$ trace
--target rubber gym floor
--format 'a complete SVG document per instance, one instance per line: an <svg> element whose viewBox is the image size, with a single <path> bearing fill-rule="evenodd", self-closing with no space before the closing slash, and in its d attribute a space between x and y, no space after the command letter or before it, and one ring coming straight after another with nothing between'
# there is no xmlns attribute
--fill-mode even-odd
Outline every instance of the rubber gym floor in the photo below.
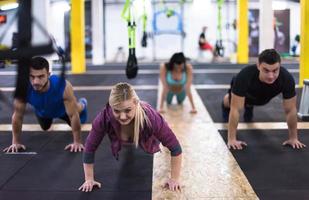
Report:
<svg viewBox="0 0 309 200"><path fill-rule="evenodd" d="M80 153L75 154L64 151L64 146L72 140L70 129L64 125L62 120L56 120L52 129L46 132L40 130L32 110L29 106L24 118L22 141L27 147L27 151L19 154L0 154L0 199L50 199L142 199L173 199L176 195L160 188L156 182L158 170L165 167L156 165L154 161L159 154L153 156L131 146L123 147L118 161L111 155L109 139L105 138L96 154L95 171L95 178L102 183L102 188L90 193L83 193L76 190L83 182L82 158ZM185 185L182 194L176 194L177 199L303 199L309 198L309 177L305 166L309 165L309 152L307 148L300 150L296 150L280 145L287 137L287 129L285 125L285 117L282 109L281 96L277 96L268 104L254 109L254 123L247 124L240 120L239 138L245 140L249 146L242 151L227 151L227 145L217 145L215 150L212 146L202 146L202 152L198 152L198 145L188 145L182 141L184 152L184 171L181 182ZM124 65L108 64L104 66L89 66L87 72L82 75L75 75L67 74L67 79L73 84L76 98L85 97L88 101L88 122L83 128L83 140L87 137L91 122L107 102L111 86L118 82L125 81L134 85L141 100L149 102L152 106L156 107L160 89L157 64L141 64L138 77L132 80L127 80L124 74ZM244 66L225 64L193 64L195 70L193 82L196 94L202 103L199 108L198 122L199 126L206 124L216 128L218 144L222 139L226 142L226 126L221 117L221 101L228 88L231 78ZM211 174L222 174L222 180L231 177L230 183L236 181L232 173L224 171L225 157L208 157L209 150L213 153L228 152L225 156L232 160L236 159L235 165L245 176L241 178L248 182L249 190L230 187L226 189L220 188L220 184L211 184L206 181L212 180ZM11 122L12 108L1 103L0 118L0 150L11 144ZM177 130L182 128L185 123L195 127L195 122L191 123L189 114L185 113L179 117L170 117L168 113L164 116L178 137L189 137L188 140L195 137L194 127L184 129L190 136L177 135ZM11 67L0 71L0 88L8 98L12 99L15 82L15 69ZM301 141L309 145L308 127L306 122L299 122L300 126L299 131ZM288 64L284 65L291 72L298 84L298 64ZM205 179L200 179L196 173L188 174L189 170L205 161L206 166L201 166L201 176ZM208 128L197 129L203 139L207 140ZM183 112L187 106L187 101L183 108L172 107L171 113ZM216 170L210 163L219 163L222 168ZM205 108L210 117L209 120L200 110ZM302 90L297 88L298 106ZM185 162L192 157L198 161L195 163ZM246 193L233 193L233 191L250 191ZM202 188L199 194L191 191L198 191L200 187ZM204 157L195 157L194 152Z"/></svg>

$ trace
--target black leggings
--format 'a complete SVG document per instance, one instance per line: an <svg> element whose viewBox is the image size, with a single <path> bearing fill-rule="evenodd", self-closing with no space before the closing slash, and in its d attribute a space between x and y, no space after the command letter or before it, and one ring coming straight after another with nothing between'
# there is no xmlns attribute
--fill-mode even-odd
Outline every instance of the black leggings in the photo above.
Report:
<svg viewBox="0 0 309 200"><path fill-rule="evenodd" d="M43 130L48 130L51 126L53 122L53 118L45 118L39 117L37 114L36 116L38 121L40 125ZM65 116L59 118L61 119L65 121L66 121L66 123L70 126L71 126L71 122L69 117L66 113Z"/></svg>

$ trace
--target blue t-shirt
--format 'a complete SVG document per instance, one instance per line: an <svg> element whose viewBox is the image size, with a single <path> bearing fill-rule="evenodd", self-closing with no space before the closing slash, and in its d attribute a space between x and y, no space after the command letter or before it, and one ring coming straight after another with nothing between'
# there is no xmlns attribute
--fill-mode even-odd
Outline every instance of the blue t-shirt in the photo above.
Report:
<svg viewBox="0 0 309 200"><path fill-rule="evenodd" d="M40 117L47 118L57 118L65 116L66 112L63 97L64 92L66 84L66 80L55 75L51 75L49 79L50 83L50 87L49 87L48 91L41 93L34 90L31 84L29 84L29 86L27 96L27 102L32 105L35 110L36 115Z"/></svg>

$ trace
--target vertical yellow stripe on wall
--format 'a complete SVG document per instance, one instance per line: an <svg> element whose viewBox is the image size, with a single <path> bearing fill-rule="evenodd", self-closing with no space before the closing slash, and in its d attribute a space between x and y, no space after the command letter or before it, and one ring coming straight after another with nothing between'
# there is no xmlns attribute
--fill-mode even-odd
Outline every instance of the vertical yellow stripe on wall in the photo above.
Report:
<svg viewBox="0 0 309 200"><path fill-rule="evenodd" d="M238 37L237 48L237 62L241 64L243 64L248 63L249 59L249 52L248 39L249 35L248 31L248 1L246 0L237 0L237 33Z"/></svg>
<svg viewBox="0 0 309 200"><path fill-rule="evenodd" d="M0 6L7 5L8 4L15 3L18 1L16 0L0 0Z"/></svg>
<svg viewBox="0 0 309 200"><path fill-rule="evenodd" d="M84 73L86 69L85 54L85 17L84 4L84 0L71 0L71 32L70 31L71 37L71 65L72 65L71 69L73 74L75 74Z"/></svg>
<svg viewBox="0 0 309 200"><path fill-rule="evenodd" d="M301 5L300 3L301 11L301 25L300 42L301 46L300 57L300 66L299 85L302 86L303 86L303 80L305 79L309 79L309 34L308 36L309 32L309 1L307 0L301 0Z"/></svg>

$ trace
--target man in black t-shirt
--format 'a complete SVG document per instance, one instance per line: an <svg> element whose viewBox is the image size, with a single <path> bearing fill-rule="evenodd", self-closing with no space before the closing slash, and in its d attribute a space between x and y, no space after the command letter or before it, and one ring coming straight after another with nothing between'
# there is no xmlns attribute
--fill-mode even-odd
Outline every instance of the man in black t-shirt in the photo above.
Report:
<svg viewBox="0 0 309 200"><path fill-rule="evenodd" d="M224 97L222 105L223 117L228 123L228 146L229 148L241 150L243 146L247 146L246 142L237 140L236 135L240 112L245 107L244 120L247 122L252 120L253 114L253 106L258 105L264 105L270 101L274 97L281 93L283 97L283 108L285 112L287 121L289 135L289 139L283 142L283 145L288 145L298 149L305 147L305 145L298 140L297 125L297 114L296 101L295 82L291 74L284 68L280 66L281 62L280 55L273 49L265 49L259 56L257 65L251 65L244 68L234 77L231 83L231 88L228 93Z"/></svg>

